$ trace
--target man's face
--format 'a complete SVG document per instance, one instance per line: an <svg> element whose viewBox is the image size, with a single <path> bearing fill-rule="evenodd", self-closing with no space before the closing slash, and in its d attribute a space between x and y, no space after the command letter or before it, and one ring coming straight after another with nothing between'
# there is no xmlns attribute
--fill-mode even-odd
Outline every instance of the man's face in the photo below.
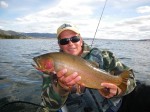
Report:
<svg viewBox="0 0 150 112"><path fill-rule="evenodd" d="M63 52L74 55L80 55L82 52L82 44L83 46L82 38L80 38L80 40L76 42L72 42L70 39L69 42L67 44L63 45L62 46L59 42L60 49L64 51ZM64 31L59 35L59 39L71 38L72 37L77 36L81 36L76 33L70 30L66 30Z"/></svg>

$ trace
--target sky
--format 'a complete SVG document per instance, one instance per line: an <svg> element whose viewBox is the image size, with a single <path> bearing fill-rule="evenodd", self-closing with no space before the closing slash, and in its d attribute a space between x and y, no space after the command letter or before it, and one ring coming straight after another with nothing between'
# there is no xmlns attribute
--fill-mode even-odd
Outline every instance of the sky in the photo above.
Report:
<svg viewBox="0 0 150 112"><path fill-rule="evenodd" d="M105 39L118 39L133 40L146 39L150 39L150 0L106 0L91 0L0 0L0 29L5 30L13 30L13 31L30 33L34 32L41 33L56 33L57 29L61 24L66 23L71 23L77 26L80 31L83 38L87 37L94 38ZM103 14L102 11L106 1L106 5ZM100 19L100 24L98 25ZM101 16L101 21L100 18Z"/></svg>

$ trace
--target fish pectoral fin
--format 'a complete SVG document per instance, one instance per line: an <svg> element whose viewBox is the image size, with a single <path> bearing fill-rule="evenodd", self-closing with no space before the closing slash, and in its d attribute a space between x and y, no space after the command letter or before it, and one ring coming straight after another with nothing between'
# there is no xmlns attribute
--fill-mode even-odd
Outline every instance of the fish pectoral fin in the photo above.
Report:
<svg viewBox="0 0 150 112"><path fill-rule="evenodd" d="M53 72L46 70L39 70L45 74L52 75L53 73Z"/></svg>
<svg viewBox="0 0 150 112"><path fill-rule="evenodd" d="M81 94L85 92L86 87L84 85L80 84L76 84L76 90L77 88L76 93L77 94Z"/></svg>
<svg viewBox="0 0 150 112"><path fill-rule="evenodd" d="M81 94L81 85L77 84L76 83L76 87L77 89L76 94Z"/></svg>

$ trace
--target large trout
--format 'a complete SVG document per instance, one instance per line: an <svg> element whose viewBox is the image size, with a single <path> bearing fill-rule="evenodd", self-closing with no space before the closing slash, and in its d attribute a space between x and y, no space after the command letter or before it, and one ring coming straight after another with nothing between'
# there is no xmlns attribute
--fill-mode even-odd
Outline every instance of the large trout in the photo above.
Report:
<svg viewBox="0 0 150 112"><path fill-rule="evenodd" d="M50 74L52 72L57 72L65 68L67 69L66 77L67 76L68 76L74 72L76 72L81 76L81 80L77 83L80 84L84 84L85 87L97 89L102 89L101 83L105 82L110 83L112 83L116 85L123 90L122 91L122 92L126 92L125 91L127 87L127 81L130 76L130 72L128 71L123 71L120 75L116 76L109 74L111 73L105 72L105 71L95 67L87 61L80 57L71 55L69 54L58 52L52 52L54 53L49 53L38 56L33 58L34 62L35 60L36 65L34 65L35 68L44 73Z"/></svg>

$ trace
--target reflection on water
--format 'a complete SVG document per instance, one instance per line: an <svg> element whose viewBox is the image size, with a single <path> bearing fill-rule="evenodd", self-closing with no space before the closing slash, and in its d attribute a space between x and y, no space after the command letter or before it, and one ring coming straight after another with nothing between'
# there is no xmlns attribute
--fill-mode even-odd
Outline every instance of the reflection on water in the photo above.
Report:
<svg viewBox="0 0 150 112"><path fill-rule="evenodd" d="M32 58L35 56L50 52L58 51L59 49L56 39L52 39L22 40L16 40L18 39L11 40L7 40L3 39L5 40L0 40L0 99L5 97L9 97L10 100L15 100L17 99L21 100L34 102L39 103L41 102L40 96L42 80L39 72L32 67L31 63L33 63ZM93 47L98 47L98 48L111 50L121 61L130 67L135 71L136 78L140 80L145 80L150 82L150 68L149 70L150 64L150 41L118 41L112 40L114 41L108 40L95 40ZM92 40L89 39L85 40L86 43L91 44L91 41Z"/></svg>

